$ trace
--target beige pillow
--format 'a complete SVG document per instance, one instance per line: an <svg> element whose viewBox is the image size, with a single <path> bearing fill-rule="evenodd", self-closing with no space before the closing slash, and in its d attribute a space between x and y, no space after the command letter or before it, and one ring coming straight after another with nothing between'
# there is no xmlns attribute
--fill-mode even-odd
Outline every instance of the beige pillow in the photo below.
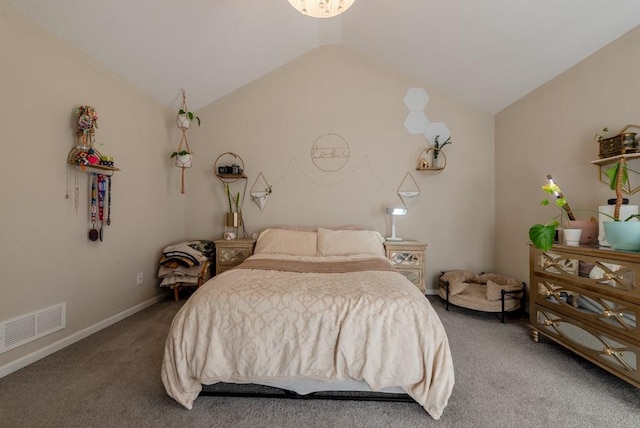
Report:
<svg viewBox="0 0 640 428"><path fill-rule="evenodd" d="M487 300L492 301L501 300L501 290L503 289L506 291L515 291L523 289L523 285L514 280L512 281L502 281L502 284L496 282L492 280L487 280L486 285ZM513 297L519 297L521 296L518 294L507 295Z"/></svg>
<svg viewBox="0 0 640 428"><path fill-rule="evenodd" d="M284 254L302 256L317 256L317 232L295 230L277 229L266 229L259 235L254 252L256 254Z"/></svg>
<svg viewBox="0 0 640 428"><path fill-rule="evenodd" d="M337 230L318 228L318 254L322 256L333 256L344 255L367 254L383 256L385 255L383 243L384 239L380 233L376 231L362 230Z"/></svg>
<svg viewBox="0 0 640 428"><path fill-rule="evenodd" d="M440 281L449 283L449 295L452 296L460 293L466 290L470 282L475 282L474 280L478 279L476 275L472 272L463 270L456 270L452 271L447 271L440 277Z"/></svg>

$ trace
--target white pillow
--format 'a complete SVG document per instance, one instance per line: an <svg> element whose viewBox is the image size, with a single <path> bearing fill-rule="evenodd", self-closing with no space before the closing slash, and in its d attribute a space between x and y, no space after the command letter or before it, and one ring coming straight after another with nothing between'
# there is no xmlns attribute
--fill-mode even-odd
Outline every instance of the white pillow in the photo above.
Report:
<svg viewBox="0 0 640 428"><path fill-rule="evenodd" d="M304 256L317 256L317 232L295 230L277 229L266 229L259 235L254 252L256 254L284 254Z"/></svg>
<svg viewBox="0 0 640 428"><path fill-rule="evenodd" d="M384 239L380 233L376 231L362 230L334 230L318 228L318 255L325 256L368 254L384 256L385 254L383 243Z"/></svg>

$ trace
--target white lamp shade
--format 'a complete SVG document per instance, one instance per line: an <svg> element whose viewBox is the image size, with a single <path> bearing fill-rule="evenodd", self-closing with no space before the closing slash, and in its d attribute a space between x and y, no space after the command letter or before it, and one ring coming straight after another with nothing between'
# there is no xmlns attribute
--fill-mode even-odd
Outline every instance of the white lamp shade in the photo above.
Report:
<svg viewBox="0 0 640 428"><path fill-rule="evenodd" d="M389 207L386 209L386 213L394 216L401 215L406 215L408 211L406 207Z"/></svg>
<svg viewBox="0 0 640 428"><path fill-rule="evenodd" d="M292 6L303 14L306 15L317 18L328 18L339 15L348 9L353 4L355 0L288 0Z"/></svg>

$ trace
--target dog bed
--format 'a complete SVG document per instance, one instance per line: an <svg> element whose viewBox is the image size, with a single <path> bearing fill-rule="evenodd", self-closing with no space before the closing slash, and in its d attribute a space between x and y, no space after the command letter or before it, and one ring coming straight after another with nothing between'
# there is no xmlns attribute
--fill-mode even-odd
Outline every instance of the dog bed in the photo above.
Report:
<svg viewBox="0 0 640 428"><path fill-rule="evenodd" d="M524 283L503 275L494 273L484 273L478 274L464 270L455 270L441 273L440 281L439 294L447 303L446 308L449 309L449 303L464 308L486 312L500 313L502 322L504 322L504 313L518 309L523 309Z"/></svg>

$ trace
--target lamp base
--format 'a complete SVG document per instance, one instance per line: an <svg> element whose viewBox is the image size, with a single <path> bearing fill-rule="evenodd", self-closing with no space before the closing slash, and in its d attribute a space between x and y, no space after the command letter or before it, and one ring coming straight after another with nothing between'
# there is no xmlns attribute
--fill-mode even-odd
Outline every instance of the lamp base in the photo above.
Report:
<svg viewBox="0 0 640 428"><path fill-rule="evenodd" d="M385 237L385 240L388 241L403 241L403 239L398 237L393 236L391 237Z"/></svg>

